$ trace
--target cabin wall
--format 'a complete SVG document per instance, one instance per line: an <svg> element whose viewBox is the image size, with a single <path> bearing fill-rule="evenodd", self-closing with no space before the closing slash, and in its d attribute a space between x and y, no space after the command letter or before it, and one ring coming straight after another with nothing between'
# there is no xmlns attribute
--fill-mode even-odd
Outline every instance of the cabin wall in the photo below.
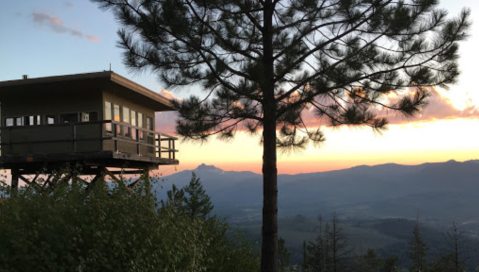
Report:
<svg viewBox="0 0 479 272"><path fill-rule="evenodd" d="M32 115L41 115L65 113L84 112L96 112L100 115L102 111L102 106L101 93L98 87L93 87L81 84L70 86L39 86L36 90L25 93L20 90L18 96L14 95L1 98L1 106L2 126L4 126L3 120L8 117L14 117Z"/></svg>
<svg viewBox="0 0 479 272"><path fill-rule="evenodd" d="M154 129L155 119L155 111L152 109L136 101L127 98L122 95L123 87L111 84L104 87L103 92L103 105L107 101L120 106L123 107L127 107L131 110L135 111L138 113L143 113L144 117L143 127L146 128L146 118L148 117L152 118L153 129ZM118 151L133 154L137 154L137 144L134 142L125 142L119 141L117 144ZM140 155L146 156L155 157L156 153L153 147L140 146ZM107 140L103 142L103 150L115 151L114 140ZM140 140L153 145L154 141L152 135L145 135L144 140ZM130 141L137 141L129 137L122 136L122 133L118 133L117 137ZM112 133L107 133L104 128L104 136L112 136ZM120 111L123 115L123 111L121 107ZM138 126L138 119L137 124Z"/></svg>
<svg viewBox="0 0 479 272"><path fill-rule="evenodd" d="M69 125L58 125L60 114L67 114L84 112L95 113L100 117L103 109L102 104L101 85L99 81L93 82L65 82L54 84L42 84L31 86L12 87L15 91L1 97L1 123L4 128L1 132L2 138L2 155L13 154L46 154L80 152L94 152L101 151L102 147L100 139L102 135L101 124L84 124L75 126ZM41 116L41 125L26 126L6 128L5 118L27 117L25 116ZM55 124L47 125L46 116L55 116ZM89 141L79 141L74 145L73 137Z"/></svg>

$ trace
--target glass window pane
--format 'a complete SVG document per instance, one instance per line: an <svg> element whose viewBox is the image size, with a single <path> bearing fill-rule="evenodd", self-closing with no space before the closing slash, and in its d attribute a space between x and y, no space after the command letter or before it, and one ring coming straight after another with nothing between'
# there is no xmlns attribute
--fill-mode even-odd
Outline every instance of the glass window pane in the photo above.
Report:
<svg viewBox="0 0 479 272"><path fill-rule="evenodd" d="M81 115L81 122L89 122L90 120L90 114L85 112L82 112Z"/></svg>
<svg viewBox="0 0 479 272"><path fill-rule="evenodd" d="M6 118L5 124L7 127L15 125L14 124L14 119L12 118Z"/></svg>
<svg viewBox="0 0 479 272"><path fill-rule="evenodd" d="M151 117L147 117L147 129L149 130L153 130L152 118Z"/></svg>
<svg viewBox="0 0 479 272"><path fill-rule="evenodd" d="M111 102L105 101L104 116L103 120L112 120L112 106Z"/></svg>
<svg viewBox="0 0 479 272"><path fill-rule="evenodd" d="M123 122L126 123L130 123L130 109L126 107L123 107Z"/></svg>
<svg viewBox="0 0 479 272"><path fill-rule="evenodd" d="M22 126L24 125L24 121L23 117L17 117L16 120L16 126Z"/></svg>
<svg viewBox="0 0 479 272"><path fill-rule="evenodd" d="M139 112L138 113L138 127L143 128L143 114ZM140 140L143 140L144 139L143 132L142 130L139 130L138 135Z"/></svg>
<svg viewBox="0 0 479 272"><path fill-rule="evenodd" d="M38 115L36 117L37 121L36 119L36 124L39 125L41 124L41 117L42 116Z"/></svg>
<svg viewBox="0 0 479 272"><path fill-rule="evenodd" d="M47 114L46 119L47 124L55 124L55 116L53 115L48 115Z"/></svg>
<svg viewBox="0 0 479 272"><path fill-rule="evenodd" d="M61 114L60 117L60 123L73 123L78 122L78 114L76 113L71 113L67 114Z"/></svg>
<svg viewBox="0 0 479 272"><path fill-rule="evenodd" d="M131 124L134 126L136 126L136 111L133 111L132 109L131 114Z"/></svg>
<svg viewBox="0 0 479 272"><path fill-rule="evenodd" d="M120 122L120 106L118 105L114 105L114 121Z"/></svg>

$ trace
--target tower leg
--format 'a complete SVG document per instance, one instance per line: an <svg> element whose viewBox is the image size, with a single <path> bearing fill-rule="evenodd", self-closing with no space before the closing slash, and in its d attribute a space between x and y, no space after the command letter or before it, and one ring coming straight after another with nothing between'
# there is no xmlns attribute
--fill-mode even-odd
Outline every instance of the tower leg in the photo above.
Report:
<svg viewBox="0 0 479 272"><path fill-rule="evenodd" d="M12 195L15 196L16 196L17 192L18 192L18 188L19 176L20 175L18 169L12 169L11 172L12 177L11 181Z"/></svg>

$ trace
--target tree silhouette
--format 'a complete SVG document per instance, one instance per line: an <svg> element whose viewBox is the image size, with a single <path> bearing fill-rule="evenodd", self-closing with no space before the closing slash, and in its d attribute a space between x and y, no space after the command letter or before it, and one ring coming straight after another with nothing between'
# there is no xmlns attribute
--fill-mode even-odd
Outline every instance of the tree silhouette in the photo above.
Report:
<svg viewBox="0 0 479 272"><path fill-rule="evenodd" d="M102 8L111 9L123 27L118 33L126 65L134 71L149 69L157 74L162 82L171 87L198 85L207 92L206 99L193 96L183 101L175 101L180 116L176 131L187 139L204 140L211 135L218 135L220 139L230 139L239 128L254 133L262 130L263 158L263 192L262 271L278 271L277 190L277 148L287 151L307 147L309 143L320 144L326 138L318 126L366 125L377 131L385 129L388 121L374 109L381 107L412 116L418 113L429 95L427 86L446 86L455 81L459 72L457 62L458 42L467 36L469 10L464 10L457 19L446 19L446 11L437 9L438 0L231 0L227 1L209 0L91 0L99 3ZM305 109L313 109L318 117L315 123L307 123L302 114ZM387 95L407 88L411 90L395 101L387 101Z"/></svg>
<svg viewBox="0 0 479 272"><path fill-rule="evenodd" d="M186 213L190 218L201 217L206 219L210 214L214 207L212 203L209 195L207 195L199 179L194 172L192 172L192 177L189 184L183 188L186 194L184 201L184 208Z"/></svg>

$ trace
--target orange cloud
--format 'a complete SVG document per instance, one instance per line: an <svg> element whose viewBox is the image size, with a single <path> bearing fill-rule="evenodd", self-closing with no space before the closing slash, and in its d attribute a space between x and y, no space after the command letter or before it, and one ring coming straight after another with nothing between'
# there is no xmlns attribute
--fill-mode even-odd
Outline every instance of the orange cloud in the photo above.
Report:
<svg viewBox="0 0 479 272"><path fill-rule="evenodd" d="M176 134L176 121L178 118L178 113L174 111L170 111L172 112L157 112L155 115L155 125L156 131L167 134L174 135ZM182 99L178 98L171 92L167 90L163 89L158 93L168 99L173 100L178 100L183 101Z"/></svg>
<svg viewBox="0 0 479 272"><path fill-rule="evenodd" d="M475 105L471 98L463 97L461 102L455 99L454 95L461 95L457 92L454 94L440 89L430 88L432 95L428 100L428 104L424 107L419 115L411 118L407 118L400 114L400 113L389 111L386 117L387 117L391 124L401 124L417 122L424 122L440 120L460 119L479 119L479 107Z"/></svg>
<svg viewBox="0 0 479 272"><path fill-rule="evenodd" d="M93 42L98 42L102 38L84 33L76 29L70 28L64 25L64 22L59 17L53 16L47 13L43 12L33 12L32 15L34 22L41 25L45 25L55 32L63 34L64 33L80 37L84 37Z"/></svg>
<svg viewBox="0 0 479 272"><path fill-rule="evenodd" d="M159 112L155 113L155 127L156 131L167 134L171 135L176 134L176 121L178 118L178 113L174 111L170 112Z"/></svg>
<svg viewBox="0 0 479 272"><path fill-rule="evenodd" d="M393 110L389 110L378 106L376 113L380 116L386 117L390 124L402 124L420 122L424 122L440 120L463 119L479 119L479 107L477 102L463 93L457 91L453 92L448 92L441 89L431 88L432 95L428 101L428 105L424 106L420 114L416 116L409 118L398 112ZM327 119L320 120L314 113L313 108L307 108L302 112L302 117L307 126L311 127L324 126L330 125ZM386 103L391 104L402 96L404 94L389 94ZM328 104L328 101L323 101L323 104Z"/></svg>

